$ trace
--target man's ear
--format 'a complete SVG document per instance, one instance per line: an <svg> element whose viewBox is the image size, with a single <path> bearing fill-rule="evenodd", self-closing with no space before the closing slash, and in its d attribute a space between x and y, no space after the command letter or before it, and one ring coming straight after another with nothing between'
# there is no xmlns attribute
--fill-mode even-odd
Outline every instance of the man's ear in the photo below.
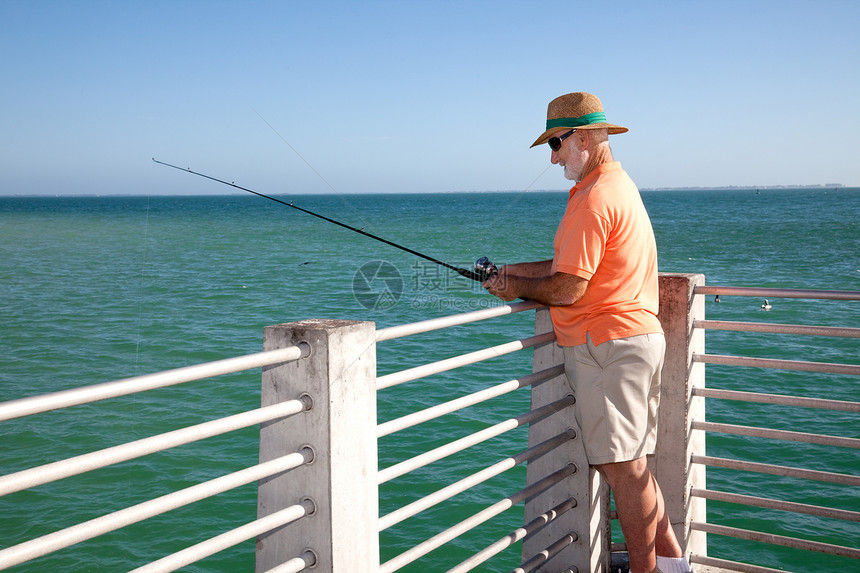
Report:
<svg viewBox="0 0 860 573"><path fill-rule="evenodd" d="M590 143L591 135L591 130L577 130L573 135L574 140L579 151L583 151L587 149Z"/></svg>

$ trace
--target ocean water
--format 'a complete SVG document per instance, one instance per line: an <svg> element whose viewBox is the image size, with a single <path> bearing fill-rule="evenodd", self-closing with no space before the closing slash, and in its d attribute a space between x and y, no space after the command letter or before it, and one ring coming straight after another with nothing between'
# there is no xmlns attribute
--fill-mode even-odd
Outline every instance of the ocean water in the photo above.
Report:
<svg viewBox="0 0 860 573"><path fill-rule="evenodd" d="M473 282L399 250L256 196L233 195L206 197L0 197L0 401L7 400L260 351L265 325L314 318L372 320L381 328L500 304ZM655 227L662 271L705 273L707 284L860 291L860 189L645 191L642 195ZM565 192L406 195L290 196L294 203L463 268L482 255L500 263L550 258L553 233L564 208ZM260 371L251 371L0 424L0 470L3 474L250 409L259 406ZM253 464L258 457L256 427L0 498L0 549ZM255 519L257 487L253 484L12 568L16 571L125 571ZM382 343L378 352L380 374L523 337L531 332L532 312L493 321ZM530 368L530 353L525 352L385 390L379 397L380 422L514 377ZM380 468L525 410L530 398L525 390L380 440ZM525 470L518 468L380 534L384 561L520 488ZM859 401L860 384L850 376L707 366L707 386ZM713 435L708 440L708 454L857 475L860 461L856 450L774 442L762 439ZM860 544L859 524L709 501L708 521L854 547ZM464 475L464 466L484 467L526 447L524 430L490 441L491 450L468 451L388 483L380 489L383 515ZM857 363L857 340L708 332L707 347L711 353ZM720 304L708 299L707 318L857 327L860 322L860 304L781 299L765 314L758 299L723 296ZM856 416L815 410L709 400L708 420L860 438ZM708 475L710 489L757 495L765 489L781 499L860 511L857 488L710 468ZM850 560L710 535L710 555L795 571L846 571L857 565ZM521 524L522 506L402 570L444 571ZM254 545L252 540L182 570L197 572L253 571ZM519 563L517 549L489 561L483 571L508 571ZM386 280L389 296L379 296L379 280Z"/></svg>

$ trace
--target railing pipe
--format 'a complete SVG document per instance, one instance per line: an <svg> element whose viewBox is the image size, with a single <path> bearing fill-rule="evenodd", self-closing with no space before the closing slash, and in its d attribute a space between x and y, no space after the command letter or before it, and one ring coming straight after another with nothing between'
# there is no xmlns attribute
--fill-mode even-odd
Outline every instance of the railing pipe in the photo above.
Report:
<svg viewBox="0 0 860 573"><path fill-rule="evenodd" d="M769 429L765 428L708 422L694 421L691 429L702 431L746 436L807 443L822 445L852 448L860 448L860 439L780 430Z"/></svg>
<svg viewBox="0 0 860 573"><path fill-rule="evenodd" d="M840 364L790 360L735 356L704 354L697 354L692 357L694 362L709 364L752 367L801 371L831 373L839 374L860 375L860 365Z"/></svg>
<svg viewBox="0 0 860 573"><path fill-rule="evenodd" d="M824 409L860 413L860 402L853 402L837 400L779 395L762 393L705 388L693 388L693 395L699 397L772 404Z"/></svg>
<svg viewBox="0 0 860 573"><path fill-rule="evenodd" d="M516 466L539 457L556 448L575 437L574 432L570 431L555 437L540 444L529 448L513 456L507 458L405 506L379 518L378 529L382 531L432 507L470 488L502 473Z"/></svg>
<svg viewBox="0 0 860 573"><path fill-rule="evenodd" d="M409 564L467 531L516 505L529 497L536 495L577 471L576 465L568 465L541 480L530 485L507 498L493 505L390 560L380 567L380 573L391 573Z"/></svg>
<svg viewBox="0 0 860 573"><path fill-rule="evenodd" d="M820 336L854 338L860 338L860 328L797 325L770 323L759 323L732 321L697 320L693 324L694 328L725 331L785 334L808 336Z"/></svg>
<svg viewBox="0 0 860 573"><path fill-rule="evenodd" d="M273 475L279 474L298 467L312 459L308 449L242 470L108 514L0 551L0 569L4 569L144 520L166 512Z"/></svg>
<svg viewBox="0 0 860 573"><path fill-rule="evenodd" d="M223 434L228 432L299 413L307 407L307 403L299 400L290 401L246 412L105 449L47 464L0 477L0 496L62 479L199 440Z"/></svg>
<svg viewBox="0 0 860 573"><path fill-rule="evenodd" d="M263 518L259 519L228 532L209 539L151 563L133 570L129 573L168 573L198 561L276 528L285 526L313 513L315 508L313 503L309 500L303 500L297 504ZM307 562L301 558L303 566Z"/></svg>
<svg viewBox="0 0 860 573"><path fill-rule="evenodd" d="M377 437L382 437L414 426L419 424L485 401L552 378L564 372L563 364L552 368L503 383L408 415L377 425Z"/></svg>
<svg viewBox="0 0 860 573"><path fill-rule="evenodd" d="M272 352L264 352L144 375L31 397L8 401L0 404L0 421L4 421L44 412L150 390L250 369L298 360L309 355L310 347L305 344L300 344L290 348L285 348Z"/></svg>
<svg viewBox="0 0 860 573"><path fill-rule="evenodd" d="M465 313L381 329L377 331L376 341L379 342L431 331L493 318L534 309L542 305L533 301L524 301Z"/></svg>
<svg viewBox="0 0 860 573"><path fill-rule="evenodd" d="M835 555L860 559L860 549L853 547L848 547L779 535L714 524L693 522L693 527L697 530L720 535L778 545L811 551L821 552Z"/></svg>
<svg viewBox="0 0 860 573"><path fill-rule="evenodd" d="M317 562L316 554L309 550L307 550L301 555L287 561L280 565L268 570L264 573L298 573L306 569L315 567Z"/></svg>
<svg viewBox="0 0 860 573"><path fill-rule="evenodd" d="M711 285L706 286L702 284L695 287L693 294L698 295L715 295L776 298L802 298L828 300L860 300L860 291L842 291L795 289L715 286Z"/></svg>
<svg viewBox="0 0 860 573"><path fill-rule="evenodd" d="M860 487L860 476L831 472L812 470L730 459L708 456L701 456L695 455L690 460L694 464L717 467L775 475L827 482L832 483Z"/></svg>
<svg viewBox="0 0 860 573"><path fill-rule="evenodd" d="M721 501L743 505L779 510L847 521L860 522L860 512L839 509L785 501L746 495L710 490L694 488L690 493L694 496L717 501Z"/></svg>
<svg viewBox="0 0 860 573"><path fill-rule="evenodd" d="M536 570L546 562L554 557L570 545L578 540L578 536L574 531L566 534L546 548L518 567L512 570L512 573L530 573Z"/></svg>
<svg viewBox="0 0 860 573"><path fill-rule="evenodd" d="M519 427L539 421L572 404L574 399L571 395L560 400L511 419L509 419L424 453L398 463L379 471L378 476L379 485L446 457Z"/></svg>
<svg viewBox="0 0 860 573"><path fill-rule="evenodd" d="M446 573L463 573L470 571L524 538L534 531L553 521L566 512L575 507L577 503L575 499L569 498L529 522L522 527L515 530L508 535L500 539L451 569Z"/></svg>
<svg viewBox="0 0 860 573"><path fill-rule="evenodd" d="M692 555L689 562L694 565L701 565L708 567L716 568L738 573L786 573L781 569L776 569L737 562L725 559L716 558L705 556Z"/></svg>
<svg viewBox="0 0 860 573"><path fill-rule="evenodd" d="M435 362L386 375L377 378L377 390L383 389L428 376L521 350L550 343L556 338L552 332L511 342Z"/></svg>

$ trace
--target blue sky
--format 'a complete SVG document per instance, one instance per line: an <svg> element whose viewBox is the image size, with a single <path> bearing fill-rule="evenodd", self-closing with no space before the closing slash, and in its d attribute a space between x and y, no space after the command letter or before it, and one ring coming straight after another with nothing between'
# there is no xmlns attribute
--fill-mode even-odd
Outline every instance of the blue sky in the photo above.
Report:
<svg viewBox="0 0 860 573"><path fill-rule="evenodd" d="M860 35L860 1L579 2L469 1L254 2L150 1L80 2L1 0L0 194L217 194L234 190L151 163L150 157L182 165L267 193L514 191L568 188L559 166L549 166L549 149L528 147L543 128L548 101L566 92L589 91L602 98L609 121L630 127L630 133L612 137L613 151L640 187L843 183L860 187Z"/></svg>

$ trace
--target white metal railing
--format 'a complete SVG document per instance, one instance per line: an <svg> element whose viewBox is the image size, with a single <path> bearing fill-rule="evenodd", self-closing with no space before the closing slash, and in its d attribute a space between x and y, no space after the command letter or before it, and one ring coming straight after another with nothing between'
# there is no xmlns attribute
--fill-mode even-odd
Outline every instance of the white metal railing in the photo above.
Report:
<svg viewBox="0 0 860 573"><path fill-rule="evenodd" d="M459 573L470 571L524 538L538 529L555 520L561 515L576 507L577 501L573 498L568 498L546 512L538 516L522 527L517 529L501 539L493 543L453 568L448 573ZM563 542L571 543L579 538L572 535L563 538ZM554 544L551 548L552 555L557 554L559 547ZM548 550L546 558L551 556Z"/></svg>
<svg viewBox="0 0 860 573"><path fill-rule="evenodd" d="M693 497L833 519L860 522L860 512L837 507L827 507L750 495L693 487L690 492ZM693 464L811 480L860 488L860 475L855 475L695 454L690 457ZM695 431L764 438L773 440L860 449L860 439L801 432L695 420L690 426ZM823 542L697 521L693 521L690 528L706 533L853 558L860 558L860 549ZM860 414L860 402L705 388L692 388L692 395L699 398L729 400L753 403L824 409ZM856 375L860 374L860 365L703 354L693 355L692 360L697 363ZM714 321L700 319L693 322L695 329L850 338L860 338L860 328ZM859 301L859 292L745 288L712 286L696 286L693 295L712 295L781 298L806 298L824 300ZM708 566L723 567L737 571L762 572L762 567L706 556L693 555L693 562Z"/></svg>
<svg viewBox="0 0 860 573"><path fill-rule="evenodd" d="M573 402L545 310L534 302L519 303L374 331L370 323L309 321L267 328L265 352L0 404L0 421L254 368L263 368L263 402L260 408L25 470L0 477L0 496L257 424L261 425L260 464L1 550L0 570L254 481L259 481L258 519L153 562L135 571L172 571L256 536L258 540L257 571L344 570L344 563L362 570L396 571L526 500L525 524L465 559L450 571L469 571L522 541L523 564L514 571L529 571L550 561L583 570L606 570L610 545L600 521L609 517L608 493L586 463L570 408ZM704 399L734 400L860 412L857 402L704 388L705 363L858 373L859 366L710 355L704 352L704 330L718 330L858 338L859 328L706 321L701 300L707 294L860 300L859 293L703 286L701 275L661 277L661 316L669 345L663 385L671 390L660 407L674 419L689 420L685 427L661 423L657 472L673 524L693 562L755 573L764 569L708 556L700 539L707 534L731 536L855 557L857 549L706 523L703 510L708 499L860 522L859 512L708 489L704 481L705 466L771 473L859 486L859 476L705 456L704 433L723 433L852 448L860 447L860 439L706 421L704 417ZM376 343L538 309L536 335L376 377ZM526 349L534 349L533 371L379 424L376 420L377 393L428 376ZM526 486L379 565L378 534L527 461L529 471ZM530 386L532 407L512 417L503 416L481 429L383 468L377 468L377 440ZM381 516L377 506L379 486L518 428L529 426L529 446L514 453L497 452L496 462L462 470L461 478ZM319 539L321 547L307 547L300 539Z"/></svg>
<svg viewBox="0 0 860 573"><path fill-rule="evenodd" d="M162 434L21 471L0 477L0 495L5 495L140 457L265 422L290 416L298 413L309 407L308 400L297 399L250 411Z"/></svg>
<svg viewBox="0 0 860 573"><path fill-rule="evenodd" d="M504 459L496 463L409 504L380 518L378 524L379 530L382 531L433 506L492 478L507 470L546 454L561 445L566 441L574 438L573 434L562 434L536 446L525 450L513 456ZM401 563L404 565L413 562L409 560Z"/></svg>
<svg viewBox="0 0 860 573"><path fill-rule="evenodd" d="M312 457L309 450L290 455L245 469L106 515L15 546L0 552L0 569L37 558L46 554L133 524L184 506L298 467L311 461Z"/></svg>
<svg viewBox="0 0 860 573"><path fill-rule="evenodd" d="M9 401L0 404L0 422L16 418L63 408L146 391L178 384L290 361L306 357L311 349L306 345L297 345L293 347L264 352L166 371L52 393L33 397Z"/></svg>
<svg viewBox="0 0 860 573"><path fill-rule="evenodd" d="M414 471L441 459L501 435L519 427L525 426L555 413L560 409L572 405L572 400L564 400L533 410L511 419L505 420L494 425L419 455L383 469L378 472L378 481L380 485L405 474Z"/></svg>
<svg viewBox="0 0 860 573"><path fill-rule="evenodd" d="M564 370L563 364L515 379L426 409L377 425L377 437L382 437L414 426L462 409L517 390L529 386L535 385L563 374Z"/></svg>
<svg viewBox="0 0 860 573"><path fill-rule="evenodd" d="M288 455L238 471L0 550L0 569L4 569L218 494L296 468L313 460L312 450L304 449ZM296 415L309 407L307 399L299 398L120 445L17 472L0 477L0 495L5 495L196 441L266 422ZM89 386L38 396L0 403L0 422L58 409L136 393L196 380L299 360L309 355L310 348L306 343L295 346ZM301 517L295 507L262 521L258 521L213 539L173 558L151 564L145 571L173 571L170 564L183 562L191 554L195 560L256 535L260 527L278 527ZM304 503L301 511L308 512L308 506Z"/></svg>
<svg viewBox="0 0 860 573"><path fill-rule="evenodd" d="M391 573L413 562L433 550L438 548L502 512L507 510L529 497L539 494L577 470L576 466L569 465L564 468L541 480L492 505L480 512L405 552L380 566L379 573ZM470 569L462 569L465 565L460 566L461 570L470 570L487 559L490 555L486 549L470 558ZM551 546L546 550L548 556L555 555L564 545L568 544L575 539L565 536L560 541L562 546ZM520 570L525 571L532 571L537 564L526 563ZM564 512L556 510L553 515L547 515L547 520L553 519ZM570 509L573 504L568 501L565 508Z"/></svg>
<svg viewBox="0 0 860 573"><path fill-rule="evenodd" d="M253 537L262 538L290 523L301 524L304 517L345 505L328 498L320 507L311 495L302 496L294 486L277 488L276 498L286 491L297 500L288 504L273 502L279 508L271 512L266 483L284 478L284 472L308 468L319 457L316 467L323 465L337 436L301 437L306 445L268 437L268 429L295 423L307 429L321 426L309 417L324 410L324 403L345 401L326 395L336 387L349 390L355 379L342 386L326 378L326 390L297 387L295 380L309 380L293 372L285 387L277 382L279 373L289 361L301 365L330 353L329 359L345 359L337 369L344 370L361 361L371 347L363 341L352 356L348 344L338 348L310 340L306 332L293 343L255 354L0 404L1 421L263 366L264 392L261 408L40 466L0 477L0 496L260 423L262 463L53 533L0 551L0 569L17 564L257 480L261 484L259 519L137 569L141 571L171 571ZM578 520L588 522L590 502L588 480L571 459L585 462L581 451L571 457L568 444L576 441L578 431L565 420L572 418L569 409L561 424L530 443L526 449L502 459L405 506L380 517L373 513L374 531L389 528L521 464L532 466L554 456L551 472L542 470L522 489L381 565L381 570L394 571L525 500L537 498L575 475L580 490L585 482L585 498L563 495L564 500L530 517L529 522L457 566L456 570L469 570L530 534L569 516L575 510L581 514ZM374 487L520 427L544 424L572 405L574 399L562 381L562 392L551 399L533 399L533 409L375 472ZM538 390L551 381L558 388L564 365L550 361L547 367L522 376L381 424L374 424L372 439L387 436L526 387ZM547 348L555 339L545 324L539 334L380 377L371 376L373 401L378 390L521 350ZM385 329L373 333L374 343L536 309L541 305L525 302ZM587 524L582 533L567 528L529 553L520 569L526 571L581 542L591 547ZM326 569L325 557L304 546L264 568L258 570L299 571L314 564ZM348 419L341 428L327 428L331 433L351 434ZM374 411L351 403L341 412ZM312 485L336 482L334 477L308 480ZM349 330L349 326L338 323L324 328ZM276 332L274 346L284 345ZM313 329L324 321L308 321ZM355 544L353 539L343 538L343 544ZM320 370L318 362L306 372ZM325 413L340 420L339 413ZM331 486L336 492L347 488Z"/></svg>
<svg viewBox="0 0 860 573"><path fill-rule="evenodd" d="M525 349L553 342L555 338L554 334L550 332L520 340L513 341L500 345L453 357L447 359L382 376L377 378L377 389L379 390L447 371Z"/></svg>
<svg viewBox="0 0 860 573"><path fill-rule="evenodd" d="M304 499L299 503L288 507L233 530L200 543L132 571L132 573L165 573L174 571L245 541L282 526L287 525L314 513L316 508L310 500ZM300 555L285 562L279 566L268 571L277 573L298 572L316 565L316 554L307 549Z"/></svg>
<svg viewBox="0 0 860 573"><path fill-rule="evenodd" d="M516 454L464 477L458 481L378 518L378 530L382 531L431 508L516 466L546 455L576 438L576 431L569 428ZM379 572L393 572L413 563L423 556L515 506L527 498L541 494L576 472L577 466L571 463L532 483L525 488L495 503L380 565ZM382 484L517 428L536 423L571 406L575 400L569 393L559 399L433 449L379 470L378 484ZM534 388L562 375L564 371L562 363L550 367L377 425L377 437L386 436L528 386ZM376 387L381 390L410 381L521 350L541 347L554 342L555 334L551 330L531 337L479 350L379 377ZM538 303L522 302L491 309L381 331L377 338L386 340L464 323L468 317L477 320L538 308ZM524 537L526 532L557 519L576 505L576 500L569 499L541 515L525 528L518 528L507 536L475 554L451 571L469 571ZM578 536L566 534L544 550L543 559L547 559L571 544ZM522 566L529 571L538 564L527 561Z"/></svg>
<svg viewBox="0 0 860 573"><path fill-rule="evenodd" d="M323 483L343 501L328 499L319 509L333 514L326 517L334 530L342 518L348 524L350 536L331 540L333 547L326 555L317 554L317 566L327 570L338 570L339 564L353 570L396 571L527 499L536 496L576 474L577 465L563 462L556 470L460 522L379 565L370 555L379 539L371 539L365 534L385 531L515 467L548 456L578 437L570 426L526 448L484 467L463 468L462 478L380 516L365 509L338 517L342 507L377 495L377 487L515 429L540 422L572 406L574 399L570 392L549 403L539 405L513 417L500 420L474 432L377 470L370 480L360 461L367 456L359 450L367 449L374 440L400 432L529 386L538 387L564 374L560 363L381 423L374 423L369 432L365 425L372 411L368 395L377 401L377 393L429 376L531 348L540 348L555 342L551 331L462 354L374 378L367 384L361 373L352 371L368 356L367 338L371 335L376 343L535 309L541 305L524 302L370 332L357 325L311 321L275 328L266 336L283 341L325 340L327 351L311 341L318 364L308 369L308 376L325 380L309 382L310 400L326 402L332 409L327 419L339 418L339 427L323 430L309 419L303 423L316 428L319 434L310 442L344 454L326 468L316 465L321 474L309 475L314 466L307 466L297 478L312 484ZM273 566L300 550L297 538L312 539L316 536L309 529L259 538L264 552L258 552L258 570ZM264 449L294 446L299 427L284 425L267 436L264 428L261 444L261 459L265 459ZM525 529L532 530L569 512L577 503L571 499L546 512ZM288 395L277 371L264 372L263 402L276 399L268 388L281 388L281 396ZM285 502L284 488L260 488L260 505L275 508ZM465 562L478 564L516 542L500 540ZM570 545L578 536L565 533L545 550L551 555ZM348 475L337 476L340 465L352 467ZM522 528L518 528L505 539L522 538ZM281 544L278 556L267 549ZM297 524L312 527L312 521Z"/></svg>
<svg viewBox="0 0 860 573"><path fill-rule="evenodd" d="M266 403L260 408L0 476L0 495L6 495L244 428L282 424L302 413L317 409L324 401L315 391L302 391L301 380L290 380L292 398ZM261 442L261 463L1 550L0 569L4 569L244 485L282 478L284 473L312 463L318 455L328 456L324 445L315 445L311 439L308 446L296 446L268 460ZM303 340L282 348L269 349L260 353L0 403L0 422L55 410L260 367L264 368L264 378L287 363L301 361L323 349ZM172 571L255 537L263 536L319 511L312 497L300 497L297 502L272 512L264 511L262 501L259 519L136 569L144 572ZM539 407L379 471L375 477L381 484L519 427L538 421L570 404L570 397L555 404ZM378 520L380 529L385 529L517 465L547 454L572 437L566 433L510 456ZM383 437L531 385L539 385L563 372L561 365L529 374L379 425L374 430ZM544 333L381 377L374 382L380 390L433 374L553 342L554 334ZM374 334L379 342L530 310L539 306L529 301L380 330ZM389 567L439 546L455 530L470 529L575 471L575 466L566 466L551 479L532 484L452 529L433 538L385 565ZM319 555L307 547L269 569L269 571L300 571L318 563Z"/></svg>
<svg viewBox="0 0 860 573"><path fill-rule="evenodd" d="M377 333L376 338L377 342L399 338L446 328L453 326L467 324L538 308L543 306L532 301L524 301L516 303L489 308L476 311L443 317L381 329Z"/></svg>

